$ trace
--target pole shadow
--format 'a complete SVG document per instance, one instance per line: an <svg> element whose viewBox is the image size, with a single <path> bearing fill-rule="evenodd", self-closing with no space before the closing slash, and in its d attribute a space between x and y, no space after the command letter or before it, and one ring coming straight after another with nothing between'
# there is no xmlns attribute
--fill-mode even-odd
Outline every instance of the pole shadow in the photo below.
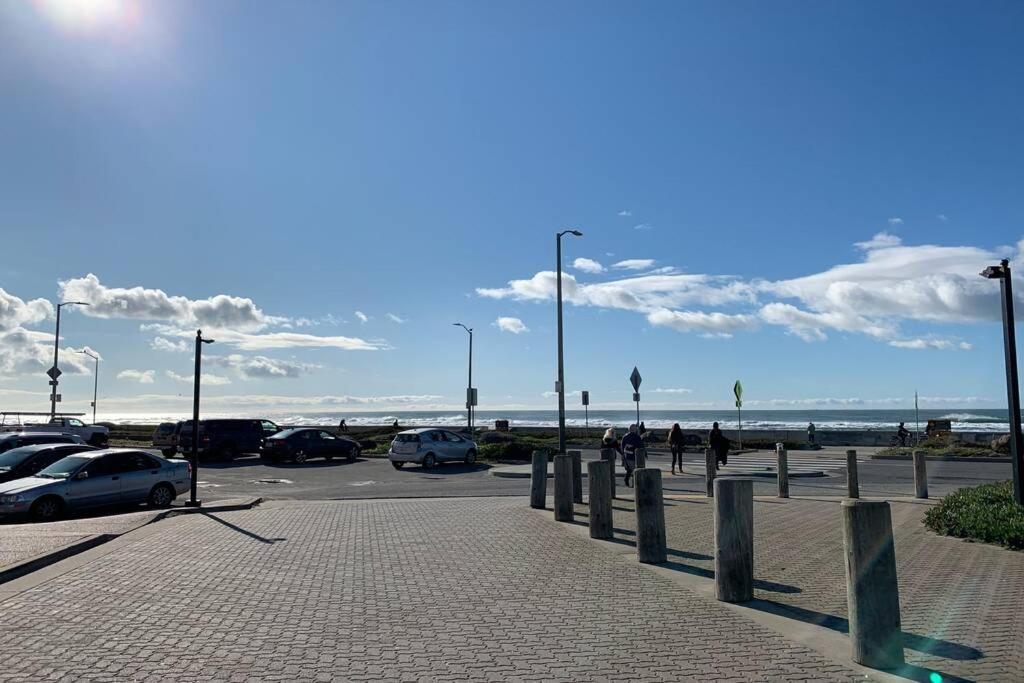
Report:
<svg viewBox="0 0 1024 683"><path fill-rule="evenodd" d="M282 542L288 540L285 538L266 538L233 524L228 522L213 514L202 512L203 516L246 536L265 544L274 544L278 542Z"/></svg>
<svg viewBox="0 0 1024 683"><path fill-rule="evenodd" d="M753 586L755 589L770 592L789 594L803 593L802 589L796 586L758 579L754 579ZM713 579L716 573L713 570L707 569L670 560L660 566L680 572Z"/></svg>

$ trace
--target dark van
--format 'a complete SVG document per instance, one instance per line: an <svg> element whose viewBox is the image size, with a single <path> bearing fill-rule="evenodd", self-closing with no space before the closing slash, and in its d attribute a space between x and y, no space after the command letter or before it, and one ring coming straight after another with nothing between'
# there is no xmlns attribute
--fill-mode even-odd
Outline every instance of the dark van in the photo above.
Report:
<svg viewBox="0 0 1024 683"><path fill-rule="evenodd" d="M260 419L209 419L200 421L198 451L199 457L210 456L220 459L230 460L242 454L256 454L261 452L264 439L280 431L280 427L271 421ZM178 451L185 456L191 455L192 445L192 420L182 422L178 435Z"/></svg>

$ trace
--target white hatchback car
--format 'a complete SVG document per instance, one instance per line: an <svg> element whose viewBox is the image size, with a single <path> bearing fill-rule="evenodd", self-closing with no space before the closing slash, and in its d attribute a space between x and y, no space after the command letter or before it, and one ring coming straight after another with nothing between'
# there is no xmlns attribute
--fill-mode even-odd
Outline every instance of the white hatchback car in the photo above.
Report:
<svg viewBox="0 0 1024 683"><path fill-rule="evenodd" d="M475 442L451 431L433 428L410 429L399 433L392 442L388 457L394 467L399 470L405 463L419 463L425 468L433 468L437 463L454 461L472 465L476 461L477 447Z"/></svg>

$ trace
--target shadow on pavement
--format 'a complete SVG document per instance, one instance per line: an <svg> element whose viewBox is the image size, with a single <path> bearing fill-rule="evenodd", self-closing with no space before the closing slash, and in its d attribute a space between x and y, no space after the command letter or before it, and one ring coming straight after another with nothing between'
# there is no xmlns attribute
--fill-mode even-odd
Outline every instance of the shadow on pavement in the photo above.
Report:
<svg viewBox="0 0 1024 683"><path fill-rule="evenodd" d="M432 475L450 475L481 472L486 471L491 466L480 463L476 463L469 465L462 463L448 463L436 465L434 468L427 469L420 466L414 467L407 470L404 468L398 472L406 471L412 473L428 473Z"/></svg>
<svg viewBox="0 0 1024 683"><path fill-rule="evenodd" d="M303 463L298 463L286 461L280 461L276 462L268 461L262 461L261 464L270 467L288 469L303 468L317 469L320 468L330 468L338 466L355 464L361 461L358 459L351 461L343 457L328 461L321 458L314 460L308 460Z"/></svg>
<svg viewBox="0 0 1024 683"><path fill-rule="evenodd" d="M235 531L258 541L262 543L269 544L286 541L286 538L266 538L226 521L215 515L209 513L203 512L203 516L219 523Z"/></svg>
<svg viewBox="0 0 1024 683"><path fill-rule="evenodd" d="M754 578L753 585L755 589L771 592L791 594L802 593L802 589L798 587ZM714 570L707 569L670 560L660 566L670 569L707 578L714 578ZM673 555L673 551L669 549L668 554Z"/></svg>

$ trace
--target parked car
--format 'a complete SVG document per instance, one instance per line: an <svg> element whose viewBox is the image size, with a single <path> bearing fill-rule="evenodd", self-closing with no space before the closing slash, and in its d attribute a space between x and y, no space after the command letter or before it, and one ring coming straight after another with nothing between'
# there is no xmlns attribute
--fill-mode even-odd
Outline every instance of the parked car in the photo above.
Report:
<svg viewBox="0 0 1024 683"><path fill-rule="evenodd" d="M83 444L48 443L18 447L0 454L0 483L32 476L61 459L68 456L83 452L97 450L93 447Z"/></svg>
<svg viewBox="0 0 1024 683"><path fill-rule="evenodd" d="M474 441L448 430L424 428L401 431L392 442L388 457L395 469L401 469L405 463L417 463L426 468L433 468L438 462L455 461L470 464L475 462L477 454L477 446Z"/></svg>
<svg viewBox="0 0 1024 683"><path fill-rule="evenodd" d="M77 444L85 444L85 440L76 435L51 432L42 432L26 433L6 433L0 434L0 453L16 448L29 445L52 443Z"/></svg>
<svg viewBox="0 0 1024 683"><path fill-rule="evenodd" d="M71 434L81 437L85 443L99 447L105 447L109 441L109 429L101 425L88 425L78 418L70 417L55 417L43 424L29 424L10 426L4 428L24 433L35 432L66 434Z"/></svg>
<svg viewBox="0 0 1024 683"><path fill-rule="evenodd" d="M266 438L280 431L280 427L271 421L259 419L211 419L200 420L198 456L211 455L228 461L241 454L250 453L259 453ZM179 429L177 450L184 455L191 455L192 447L192 420L184 421Z"/></svg>
<svg viewBox="0 0 1024 683"><path fill-rule="evenodd" d="M32 476L0 484L0 516L27 515L41 521L55 520L70 511L146 502L154 508L168 508L175 498L189 489L191 467L187 462L169 460L141 451L129 449L104 449L69 455Z"/></svg>
<svg viewBox="0 0 1024 683"><path fill-rule="evenodd" d="M179 433L184 422L179 421L177 422L165 422L158 425L154 431L152 437L152 444L154 448L158 448L165 457L171 457L177 453Z"/></svg>
<svg viewBox="0 0 1024 683"><path fill-rule="evenodd" d="M361 453L361 446L357 441L316 428L290 428L272 435L265 440L262 456L272 461L289 460L300 464L311 458L321 457L329 461L336 457L344 457L351 461L355 461Z"/></svg>

